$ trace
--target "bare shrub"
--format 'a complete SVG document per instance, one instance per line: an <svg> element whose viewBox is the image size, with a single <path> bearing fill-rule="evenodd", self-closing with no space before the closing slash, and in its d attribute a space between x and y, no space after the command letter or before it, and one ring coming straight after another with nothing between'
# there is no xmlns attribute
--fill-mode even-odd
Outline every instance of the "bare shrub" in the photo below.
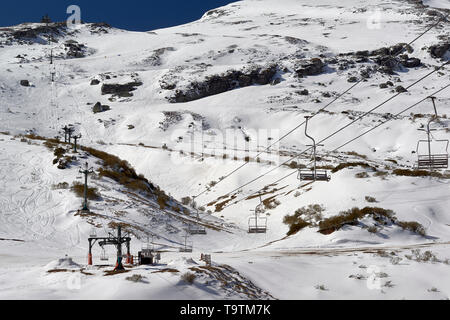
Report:
<svg viewBox="0 0 450 320"><path fill-rule="evenodd" d="M190 197L183 197L181 200L182 204L185 205L190 205L192 202L192 198Z"/></svg>
<svg viewBox="0 0 450 320"><path fill-rule="evenodd" d="M323 206L317 204L315 205L310 205L306 207L301 208L295 211L294 215L286 215L283 220L283 223L289 225L289 230L287 234L288 236L295 234L304 228L310 226L317 226L320 221L323 217L322 214L324 210L325 210Z"/></svg>
<svg viewBox="0 0 450 320"><path fill-rule="evenodd" d="M370 177L368 173L366 172L362 172L355 174L355 177L358 178L368 178Z"/></svg>
<svg viewBox="0 0 450 320"><path fill-rule="evenodd" d="M97 201L101 199L101 195L99 193L97 188L91 187L88 186L87 191L87 196L88 200L90 200ZM84 196L84 184L83 184L79 182L74 182L71 188L71 189L78 197L83 198Z"/></svg>
<svg viewBox="0 0 450 320"><path fill-rule="evenodd" d="M367 163L363 162L345 162L347 163L342 163L340 164L331 171L334 173L335 173L346 168L359 166L364 168L374 170L372 171L377 171L377 169Z"/></svg>
<svg viewBox="0 0 450 320"><path fill-rule="evenodd" d="M407 222L403 221L398 221L397 224L398 225L405 230L408 230L421 235L424 236L426 235L426 232L424 228L420 223L412 221Z"/></svg>
<svg viewBox="0 0 450 320"><path fill-rule="evenodd" d="M187 272L182 275L181 276L181 280L189 284L193 284L196 278L196 276L195 274L190 272Z"/></svg>
<svg viewBox="0 0 450 320"><path fill-rule="evenodd" d="M377 203L378 201L377 202L376 198L370 196L366 196L365 199L367 202L372 203Z"/></svg>

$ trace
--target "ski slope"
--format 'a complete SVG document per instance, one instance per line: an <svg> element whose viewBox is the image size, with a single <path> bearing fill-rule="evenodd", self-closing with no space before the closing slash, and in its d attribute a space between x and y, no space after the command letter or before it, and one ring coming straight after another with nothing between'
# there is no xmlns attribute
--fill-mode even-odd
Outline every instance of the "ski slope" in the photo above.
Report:
<svg viewBox="0 0 450 320"><path fill-rule="evenodd" d="M0 112L1 122L0 149L0 298L11 299L336 299L444 299L450 296L450 283L447 279L449 252L450 205L448 171L441 170L443 177L416 177L395 175L394 170L415 168L417 140L427 139L422 130L435 111L427 97L438 91L436 104L441 119L432 135L437 140L449 139L450 88L449 65L435 69L450 60L450 50L439 58L431 56L429 47L449 41L449 23L446 19L429 30L449 9L446 1L424 1L425 8L412 1L344 1L244 0L207 12L200 20L176 27L137 33L85 23L73 33L63 29L50 44L44 37L16 40L13 32L39 27L40 23L0 28ZM55 155L40 140L24 139L16 135L32 133L52 139L67 124L73 124L82 137L81 144L118 156L173 198L173 202L202 193L195 201L206 209L199 216L209 227L207 236L192 236L194 253L178 253L184 242L186 222L195 220L195 209L187 215L159 207L157 203L104 178L91 179L103 198L90 204L97 215L94 220L76 215L82 201L72 191L53 188L57 183L80 181L79 167L87 161L98 170L98 158L82 152L72 167L62 171L52 164ZM86 266L89 234L95 226L99 235L110 231L111 222L128 224L133 232L132 251L135 255L150 237L163 252L161 264L153 267L137 267L124 274L104 276L114 263L114 251L109 247L110 267ZM327 236L308 226L290 237L283 217L311 204L323 206L323 220L355 207L377 207L392 210L399 221L417 222L425 228L425 237L394 224L383 225L366 216L358 225L346 225ZM369 76L309 122L308 133L319 141L348 124L342 131L326 140L318 150L320 167L334 168L341 164L364 162L371 167L350 166L331 174L331 182L307 184L298 180L296 170L279 164L294 162L310 165L309 141L302 127L274 145L269 153L266 148L352 86L351 77L359 78L365 70ZM178 90L188 92L191 85L233 70L248 70L255 66L263 67L276 63L276 80L264 85L244 86L185 102L171 103ZM396 69L392 75L377 71L373 56L359 62L355 52L413 42L408 56L420 59L421 66ZM259 201L259 190L270 204L266 210L268 226L267 234L248 234L248 220ZM301 78L295 74L301 64L316 58L326 61L324 72ZM226 273L227 286L210 270L199 272L201 253L212 254L213 266ZM102 94L102 85L140 83L127 95ZM66 41L71 39L85 46L84 57L68 59ZM192 286L183 281L181 275L196 269L197 278ZM385 124L334 152L338 147L387 120ZM97 114L91 110L98 101L111 109ZM252 294L240 292L233 282L243 283ZM415 251L429 251L437 257L426 259ZM445 152L445 142L432 145L436 152ZM125 278L141 274L145 280L135 283ZM98 266L101 248L94 247L94 261ZM395 88L400 85L409 90L397 96ZM393 115L416 104L414 108L392 119ZM20 80L29 80L30 86L20 86ZM219 179L242 167L224 180ZM394 85L381 88L389 80ZM55 64L49 63L51 53Z"/></svg>

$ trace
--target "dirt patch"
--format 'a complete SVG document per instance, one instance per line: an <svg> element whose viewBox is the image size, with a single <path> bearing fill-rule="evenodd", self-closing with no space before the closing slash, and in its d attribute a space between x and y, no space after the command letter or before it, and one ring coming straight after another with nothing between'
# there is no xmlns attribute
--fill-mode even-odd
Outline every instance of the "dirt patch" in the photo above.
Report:
<svg viewBox="0 0 450 320"><path fill-rule="evenodd" d="M123 270L119 271L109 270L108 271L104 271L104 276L113 276L121 274L124 274L130 272L130 270Z"/></svg>
<svg viewBox="0 0 450 320"><path fill-rule="evenodd" d="M178 273L180 272L176 269L168 268L166 268L164 269L152 272L153 273Z"/></svg>

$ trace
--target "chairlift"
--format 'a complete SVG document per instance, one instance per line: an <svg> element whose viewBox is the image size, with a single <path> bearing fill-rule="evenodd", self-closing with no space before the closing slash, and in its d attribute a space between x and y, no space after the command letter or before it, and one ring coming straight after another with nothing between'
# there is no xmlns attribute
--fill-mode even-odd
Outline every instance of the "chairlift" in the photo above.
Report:
<svg viewBox="0 0 450 320"><path fill-rule="evenodd" d="M179 249L180 252L184 252L186 253L193 252L193 241L189 241L187 240L189 236L189 232L186 232L185 237L184 246Z"/></svg>
<svg viewBox="0 0 450 320"><path fill-rule="evenodd" d="M206 235L207 233L206 228L200 224L199 211L200 210L196 209L197 217L197 223L190 223L188 226L188 232L192 235Z"/></svg>
<svg viewBox="0 0 450 320"><path fill-rule="evenodd" d="M435 114L429 121L427 125L426 129L418 129L421 131L425 131L427 134L427 140L418 140L417 147L416 151L418 156L417 167L419 170L426 169L430 169L431 171L435 169L448 169L448 159L449 157L448 150L450 142L449 140L442 140L434 139L432 135L432 131L437 131L431 128L431 124L439 119L435 103L435 97L430 97L433 103ZM442 152L438 153L434 152L432 147L438 146L436 145L441 145ZM426 148L423 146L427 146L428 153L422 152Z"/></svg>
<svg viewBox="0 0 450 320"><path fill-rule="evenodd" d="M109 261L109 259L108 255L107 255L105 250L103 246L102 248L102 252L100 256L100 260L103 261Z"/></svg>
<svg viewBox="0 0 450 320"><path fill-rule="evenodd" d="M260 204L257 205L254 211L255 213L253 216L249 217L248 224L248 233L253 234L267 233L267 217L265 216L261 216L265 211L261 196L260 197Z"/></svg>
<svg viewBox="0 0 450 320"><path fill-rule="evenodd" d="M317 170L317 147L324 145L320 144L316 144L315 139L310 136L307 131L308 127L308 123L311 116L306 116L305 133L306 137L312 140L313 144L308 146L313 147L312 153L314 165L312 169L300 169L299 167L298 179L302 181L317 181L328 182L332 179L327 170Z"/></svg>
<svg viewBox="0 0 450 320"><path fill-rule="evenodd" d="M90 238L96 238L97 236L96 229L97 228L93 227L90 232Z"/></svg>

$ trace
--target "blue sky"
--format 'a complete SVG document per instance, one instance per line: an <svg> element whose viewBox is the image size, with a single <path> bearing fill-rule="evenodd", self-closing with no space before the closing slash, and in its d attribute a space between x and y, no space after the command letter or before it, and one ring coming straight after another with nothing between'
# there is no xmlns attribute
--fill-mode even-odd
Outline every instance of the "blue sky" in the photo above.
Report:
<svg viewBox="0 0 450 320"><path fill-rule="evenodd" d="M78 5L81 9L81 17L83 21L90 22L106 22L115 27L129 30L140 31L145 31L178 25L193 21L198 19L208 10L234 2L230 0L167 0L163 1L147 0L74 0L70 1L62 0L50 0L30 1L2 1L0 12L0 26L8 26L18 24L24 22L39 22L40 18L48 12L53 21L65 21L67 18L66 10L69 5Z"/></svg>

